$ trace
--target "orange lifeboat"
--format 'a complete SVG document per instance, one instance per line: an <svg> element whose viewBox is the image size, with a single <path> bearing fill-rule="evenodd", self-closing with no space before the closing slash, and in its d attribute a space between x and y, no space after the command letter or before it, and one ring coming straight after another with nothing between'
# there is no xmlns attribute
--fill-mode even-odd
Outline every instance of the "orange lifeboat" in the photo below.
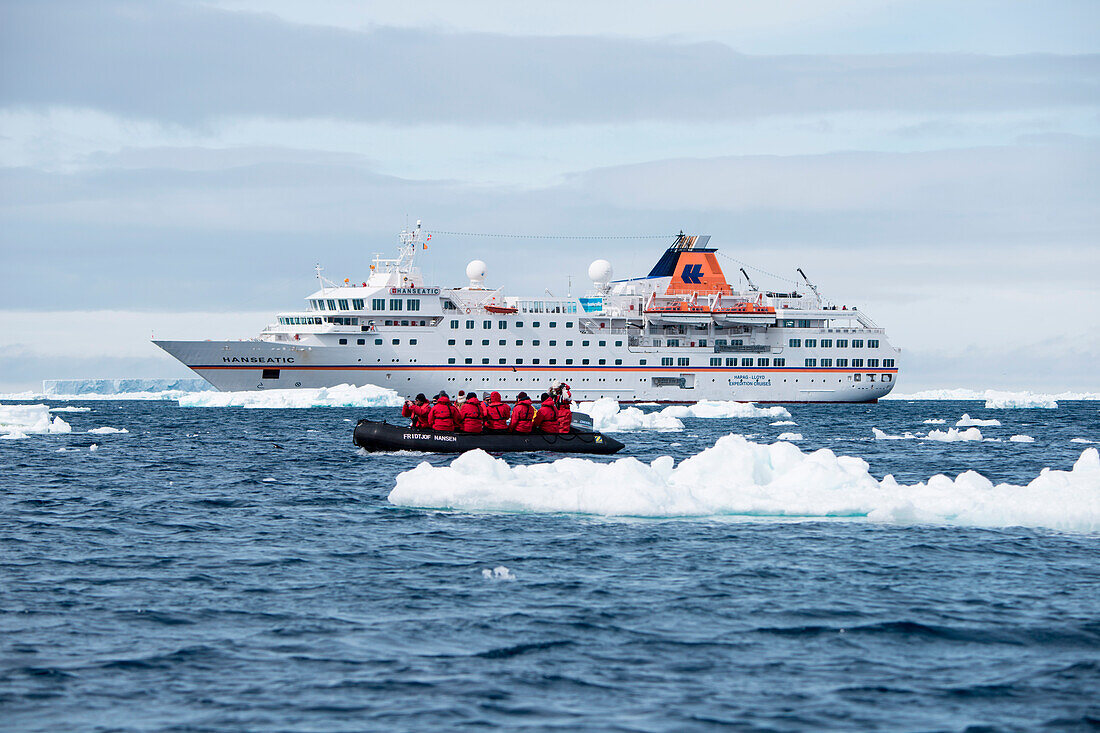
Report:
<svg viewBox="0 0 1100 733"><path fill-rule="evenodd" d="M517 312L517 308L513 307L490 305L485 305L484 310L493 314L513 314Z"/></svg>

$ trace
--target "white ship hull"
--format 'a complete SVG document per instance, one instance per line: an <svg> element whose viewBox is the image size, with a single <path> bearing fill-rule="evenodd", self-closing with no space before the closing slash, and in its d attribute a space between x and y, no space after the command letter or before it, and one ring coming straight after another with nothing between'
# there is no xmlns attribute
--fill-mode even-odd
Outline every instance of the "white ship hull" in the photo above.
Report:
<svg viewBox="0 0 1100 733"><path fill-rule="evenodd" d="M588 401L608 396L623 402L687 403L702 400L726 400L793 403L804 402L872 402L891 392L898 369L851 369L788 367L730 367L586 366L556 367L525 365L447 365L444 359L422 359L410 364L405 354L386 349L381 357L375 348L354 346L308 347L277 344L260 341L158 341L154 342L220 390L237 391L327 387L345 383L360 386L368 384L390 388L403 395L434 394L440 390L499 391L505 399L513 399L518 392L538 393L557 380L571 384L574 398ZM670 382L657 387L654 378Z"/></svg>

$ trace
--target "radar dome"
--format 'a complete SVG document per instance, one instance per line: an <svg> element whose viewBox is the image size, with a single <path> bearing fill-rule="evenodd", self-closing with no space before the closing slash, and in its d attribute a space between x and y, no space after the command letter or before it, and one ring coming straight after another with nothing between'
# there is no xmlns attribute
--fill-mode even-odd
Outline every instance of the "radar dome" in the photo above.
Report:
<svg viewBox="0 0 1100 733"><path fill-rule="evenodd" d="M597 259L591 263L588 269L588 276L593 282L606 284L611 280L613 273L613 269L611 263L604 259Z"/></svg>
<svg viewBox="0 0 1100 733"><path fill-rule="evenodd" d="M480 285L485 280L487 267L485 262L476 259L468 263L465 271L467 276L471 282L471 285Z"/></svg>

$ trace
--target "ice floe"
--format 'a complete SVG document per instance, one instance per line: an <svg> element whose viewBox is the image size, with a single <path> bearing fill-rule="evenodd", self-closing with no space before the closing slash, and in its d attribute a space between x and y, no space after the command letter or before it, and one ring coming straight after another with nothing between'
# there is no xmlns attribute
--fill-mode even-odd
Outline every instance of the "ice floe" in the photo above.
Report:
<svg viewBox="0 0 1100 733"><path fill-rule="evenodd" d="M663 412L652 412L646 413L636 407L622 408L617 401L611 398L601 398L593 402L583 402L577 405L576 409L591 416L593 420L593 429L602 432L629 432L642 430L675 431L683 430L684 426L680 420Z"/></svg>
<svg viewBox="0 0 1100 733"><path fill-rule="evenodd" d="M980 430L976 427L971 427L961 431L956 428L950 428L946 431L932 429L923 439L944 442L980 441L984 439Z"/></svg>
<svg viewBox="0 0 1100 733"><path fill-rule="evenodd" d="M1090 444L1095 444L1100 443L1100 441L1093 440L1082 438L1074 438L1069 441L1073 443Z"/></svg>
<svg viewBox="0 0 1100 733"><path fill-rule="evenodd" d="M126 429L122 429L111 427L100 427L86 431L90 434L122 434L130 432Z"/></svg>
<svg viewBox="0 0 1100 733"><path fill-rule="evenodd" d="M953 479L941 474L911 486L897 483L891 475L876 481L864 459L837 455L826 449L805 453L792 443L757 444L737 435L727 435L707 449L676 464L671 456L662 456L647 464L630 457L607 463L572 457L541 464L512 466L479 450L464 453L446 466L434 467L426 462L399 475L388 500L395 505L473 511L550 512L649 517L737 515L756 517L844 517L886 522L997 526L1024 525L1074 531L1100 531L1100 455L1094 447L1084 450L1070 471L1045 469L1027 485L994 484L976 472L966 471Z"/></svg>
<svg viewBox="0 0 1100 733"><path fill-rule="evenodd" d="M1083 392L1035 393L1027 391L978 390L966 389L937 389L920 391L913 393L891 393L879 399L916 401L929 400L985 400L987 408L1056 408L1058 401L1100 400L1100 392Z"/></svg>
<svg viewBox="0 0 1100 733"><path fill-rule="evenodd" d="M796 421L788 420L781 420L770 423L771 426L782 426L797 425Z"/></svg>
<svg viewBox="0 0 1100 733"><path fill-rule="evenodd" d="M999 420L993 419L987 419L971 418L968 414L964 413L960 419L954 424L958 427L987 426L1000 426L1001 424Z"/></svg>
<svg viewBox="0 0 1100 733"><path fill-rule="evenodd" d="M492 569L488 568L482 569L482 577L488 580L497 581L516 581L516 576L505 566L498 566Z"/></svg>
<svg viewBox="0 0 1100 733"><path fill-rule="evenodd" d="M780 434L777 438L777 440L784 441L799 441L803 440L803 435L799 433L785 432Z"/></svg>
<svg viewBox="0 0 1100 733"><path fill-rule="evenodd" d="M891 435L880 429L873 427L872 430L873 435L876 440L892 440L917 439L922 436L919 436L907 431L902 435Z"/></svg>
<svg viewBox="0 0 1100 733"><path fill-rule="evenodd" d="M225 392L204 392L182 395L178 400L181 407L222 407L277 408L346 407L386 407L401 406L405 400L394 390L373 385L355 386L347 383L326 388L278 389L255 391Z"/></svg>
<svg viewBox="0 0 1100 733"><path fill-rule="evenodd" d="M751 403L731 401L707 401L703 400L690 405L675 405L664 408L660 413L677 418L750 418L767 417L790 418L790 412L784 408L778 406L764 407L759 407Z"/></svg>
<svg viewBox="0 0 1100 733"><path fill-rule="evenodd" d="M1026 443L1031 443L1035 441L1033 437L1026 435L1014 435L1009 438L1009 442Z"/></svg>
<svg viewBox="0 0 1100 733"><path fill-rule="evenodd" d="M34 404L32 405L0 405L0 439L12 440L25 438L32 434L58 434L69 433L73 430L70 425L59 417L55 416L51 419L49 406L44 404Z"/></svg>
<svg viewBox="0 0 1100 733"><path fill-rule="evenodd" d="M927 419L923 421L923 424L945 424L947 420L943 419L933 418L931 419Z"/></svg>
<svg viewBox="0 0 1100 733"><path fill-rule="evenodd" d="M50 408L50 413L78 413L89 412L93 409L89 407L69 406Z"/></svg>

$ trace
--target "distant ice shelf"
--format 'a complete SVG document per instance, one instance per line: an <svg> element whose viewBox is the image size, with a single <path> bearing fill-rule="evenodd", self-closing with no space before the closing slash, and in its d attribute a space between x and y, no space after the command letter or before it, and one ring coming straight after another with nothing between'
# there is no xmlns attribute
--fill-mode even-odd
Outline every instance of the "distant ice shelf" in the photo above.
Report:
<svg viewBox="0 0 1100 733"><path fill-rule="evenodd" d="M125 378L123 379L75 379L43 380L43 393L47 396L70 396L81 395L112 396L139 393L184 392L203 392L216 390L210 383L200 378L162 379Z"/></svg>

